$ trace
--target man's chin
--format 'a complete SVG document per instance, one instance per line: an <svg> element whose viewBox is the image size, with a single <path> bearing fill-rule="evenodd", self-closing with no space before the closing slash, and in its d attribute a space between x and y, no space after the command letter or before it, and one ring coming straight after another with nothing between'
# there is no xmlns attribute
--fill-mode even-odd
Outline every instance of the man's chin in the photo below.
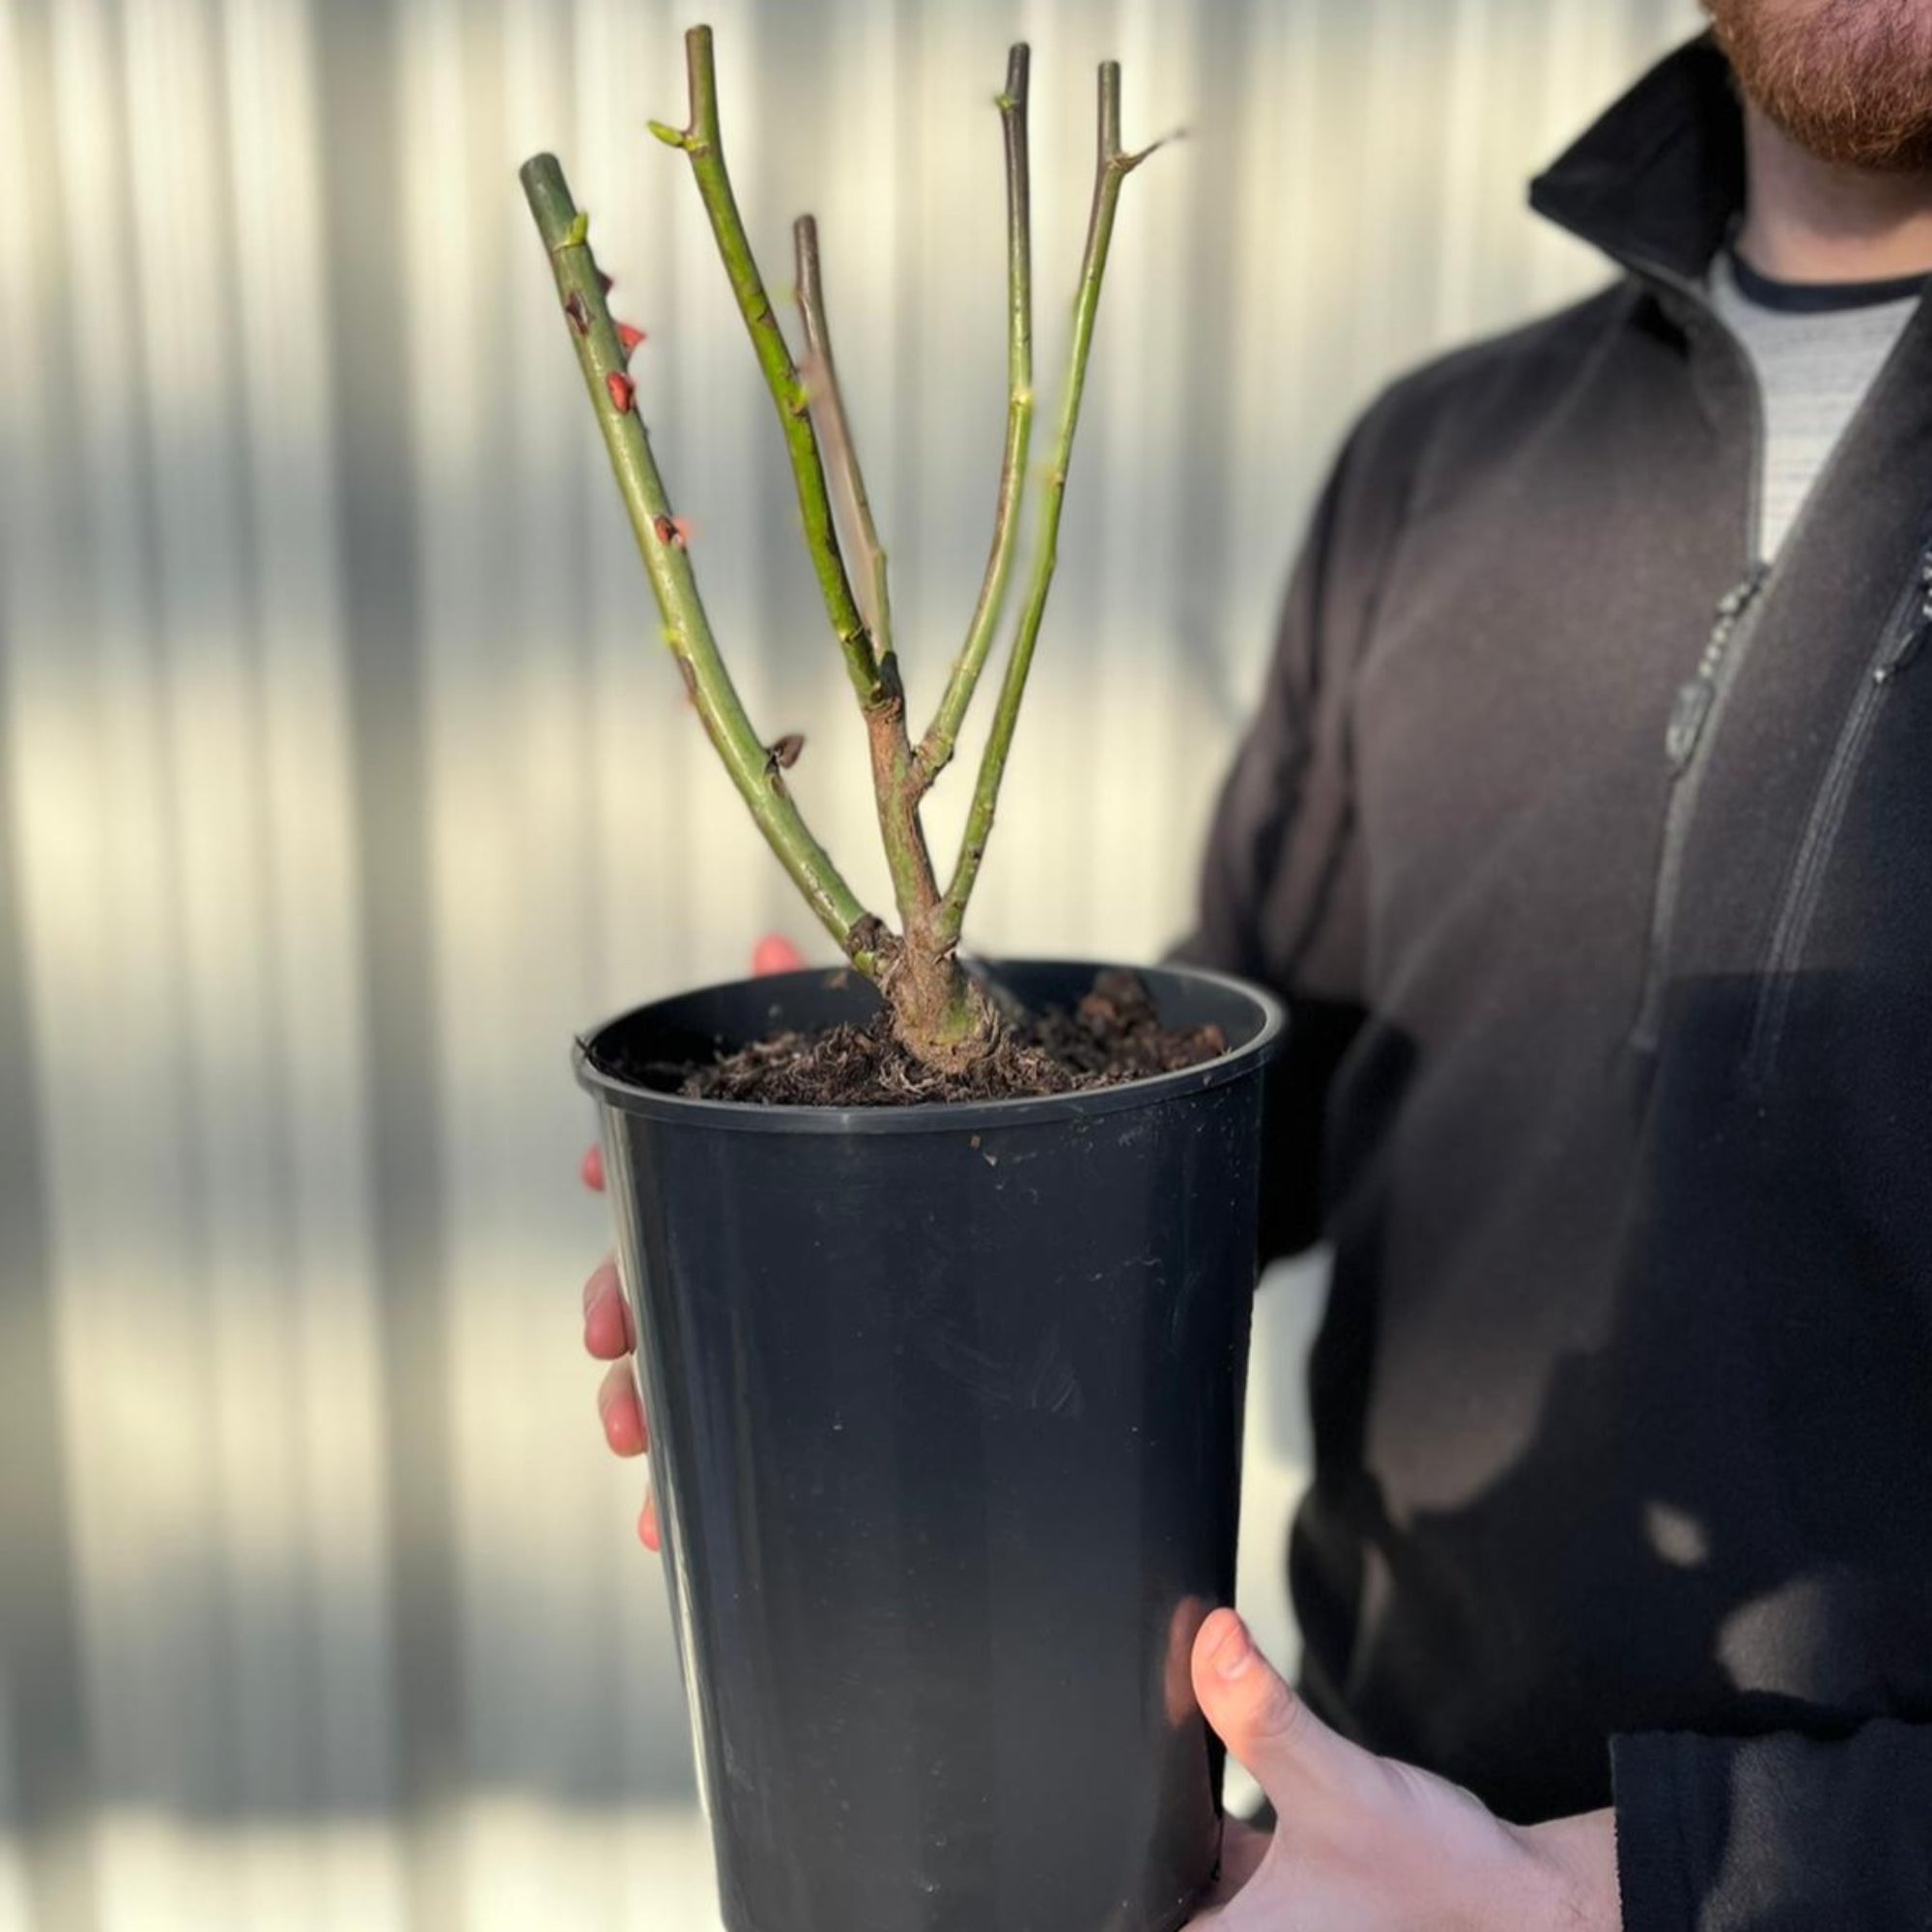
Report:
<svg viewBox="0 0 1932 1932"><path fill-rule="evenodd" d="M1932 8L1918 0L1701 0L1747 98L1797 145L1830 165L1870 172L1900 174L1932 172Z"/></svg>

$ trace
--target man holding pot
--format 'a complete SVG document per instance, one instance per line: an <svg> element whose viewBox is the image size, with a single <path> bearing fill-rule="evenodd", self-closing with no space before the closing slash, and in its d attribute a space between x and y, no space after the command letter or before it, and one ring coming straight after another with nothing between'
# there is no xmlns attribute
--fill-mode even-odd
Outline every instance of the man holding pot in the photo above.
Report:
<svg viewBox="0 0 1932 1932"><path fill-rule="evenodd" d="M1375 1932L1380 1927L1874 1928L1923 1924L1932 1885L1932 0L1706 0L1714 33L1664 60L1533 185L1534 207L1608 256L1616 281L1577 307L1407 377L1368 411L1339 458L1291 590L1265 698L1222 797L1190 955L1283 990L1296 1020L1279 1075L1267 1213L1272 1252L1325 1235L1336 1251L1332 1295L1310 1368L1317 1475L1294 1527L1290 1575L1307 1650L1297 1697L1225 1609L1207 1620L1193 1661L1203 1710L1268 1794L1279 1826L1232 1840L1222 1895L1196 1923L1229 1932ZM605 1357L628 1346L612 1271L586 1291L587 1341ZM621 1362L600 1401L611 1447L640 1451L645 1428Z"/></svg>

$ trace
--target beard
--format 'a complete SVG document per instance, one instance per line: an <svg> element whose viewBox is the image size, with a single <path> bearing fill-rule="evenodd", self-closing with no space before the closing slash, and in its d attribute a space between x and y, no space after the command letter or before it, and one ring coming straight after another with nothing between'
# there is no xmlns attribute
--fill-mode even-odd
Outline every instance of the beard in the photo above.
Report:
<svg viewBox="0 0 1932 1932"><path fill-rule="evenodd" d="M1701 0L1746 97L1796 144L1829 164L1884 174L1932 171L1932 6L1924 0Z"/></svg>

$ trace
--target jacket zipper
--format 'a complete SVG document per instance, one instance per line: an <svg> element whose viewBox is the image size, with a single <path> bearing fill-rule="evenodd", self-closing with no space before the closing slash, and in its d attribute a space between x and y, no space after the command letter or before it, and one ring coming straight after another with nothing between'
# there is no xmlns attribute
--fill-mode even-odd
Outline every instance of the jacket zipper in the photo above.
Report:
<svg viewBox="0 0 1932 1932"><path fill-rule="evenodd" d="M1643 989L1630 1042L1637 1051L1652 1052L1659 1045L1663 996L1676 922L1683 867L1705 767L1696 754L1717 723L1747 642L1751 618L1771 573L1771 565L1760 561L1719 599L1711 630L1692 676L1678 689L1667 722L1664 747L1671 785L1661 855L1655 881Z"/></svg>
<svg viewBox="0 0 1932 1932"><path fill-rule="evenodd" d="M1660 1043L1663 999L1683 869L1703 773L1697 753L1715 731L1749 636L1749 622L1774 567L1759 555L1763 524L1764 412L1757 377L1744 344L1724 324L1699 284L1660 265L1638 259L1628 264L1639 273L1675 292L1728 349L1745 372L1750 411L1750 444L1745 525L1747 574L1719 600L1711 629L1692 676L1677 692L1666 726L1664 749L1671 788L1654 888L1640 998L1629 1040L1634 1050L1653 1053Z"/></svg>
<svg viewBox="0 0 1932 1932"><path fill-rule="evenodd" d="M1765 453L1763 408L1756 375L1744 345L1723 323L1697 283L1661 265L1634 257L1627 266L1676 293L1714 330L1745 367L1753 413L1747 524L1749 572L1721 601L1695 675L1679 691L1665 734L1672 786L1653 901L1642 991L1629 1044L1636 1051L1654 1053L1661 1043L1662 1010L1685 859L1706 761L1696 754L1714 736L1742 664L1774 565L1757 558L1762 530L1762 474ZM1845 448L1873 408L1899 350L1895 344L1814 479L1779 549L1786 555L1812 519L1819 497L1839 467ZM1918 646L1909 644L1894 671Z"/></svg>
<svg viewBox="0 0 1932 1932"><path fill-rule="evenodd" d="M1833 852L1883 702L1893 683L1932 639L1932 543L1919 555L1915 582L1884 630L1843 723L1832 757L1812 806L1766 954L1757 1008L1746 1059L1747 1078L1760 1087L1770 1075L1781 1037L1797 969L1809 935Z"/></svg>

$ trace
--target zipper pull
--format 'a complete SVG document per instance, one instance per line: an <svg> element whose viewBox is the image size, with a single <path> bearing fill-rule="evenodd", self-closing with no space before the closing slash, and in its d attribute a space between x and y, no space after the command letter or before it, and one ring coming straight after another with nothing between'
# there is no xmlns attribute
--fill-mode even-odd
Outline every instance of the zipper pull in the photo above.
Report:
<svg viewBox="0 0 1932 1932"><path fill-rule="evenodd" d="M1692 677L1680 687L1673 702L1665 736L1665 747L1673 777L1682 773L1693 756L1717 696L1719 673L1739 624L1759 594L1770 572L1770 564L1759 561L1746 578L1729 589L1719 601L1714 624ZM1932 579L1928 579L1927 598L1932 598Z"/></svg>
<svg viewBox="0 0 1932 1932"><path fill-rule="evenodd" d="M1872 673L1873 683L1883 685L1907 668L1918 655L1932 631L1932 550L1928 550L1921 557L1918 577L1919 600L1901 643Z"/></svg>

